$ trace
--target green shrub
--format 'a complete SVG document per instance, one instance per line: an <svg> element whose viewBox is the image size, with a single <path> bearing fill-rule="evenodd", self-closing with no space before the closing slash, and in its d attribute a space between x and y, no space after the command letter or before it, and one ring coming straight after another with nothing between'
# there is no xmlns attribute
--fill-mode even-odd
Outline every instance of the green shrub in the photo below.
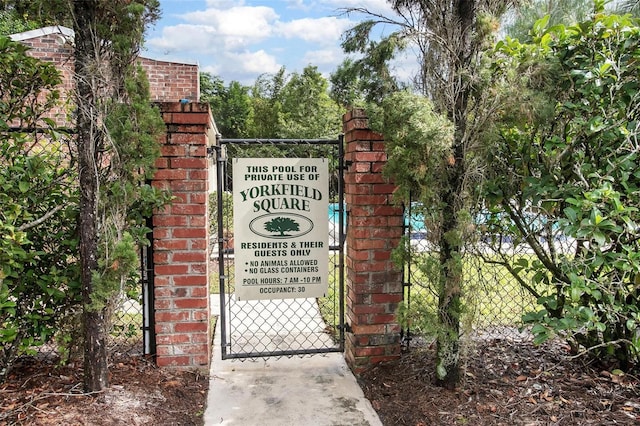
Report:
<svg viewBox="0 0 640 426"><path fill-rule="evenodd" d="M0 36L0 316L0 381L5 377L17 357L51 341L76 312L75 308L79 300L76 223L77 197L71 158L66 147L64 134L58 131L52 121L44 118L44 114L60 100L55 88L61 81L54 67L27 56L25 47ZM25 128L47 127L38 134Z"/></svg>
<svg viewBox="0 0 640 426"><path fill-rule="evenodd" d="M540 344L555 335L567 339L577 352L589 353L599 360L613 358L624 369L638 365L640 358L640 306L637 299L640 286L640 182L638 137L640 133L640 81L640 26L628 16L605 15L603 2L596 2L596 12L590 20L569 27L557 26L547 30L545 19L535 24L532 44L524 44L508 38L498 44L494 72L507 71L513 105L504 109L503 125L496 131L496 142L490 153L492 179L487 186L487 200L491 210L510 220L488 224L494 231L513 236L514 241L527 243L536 257L511 262L510 269L537 298L541 308L524 316ZM565 242L573 242L562 249L558 245Z"/></svg>

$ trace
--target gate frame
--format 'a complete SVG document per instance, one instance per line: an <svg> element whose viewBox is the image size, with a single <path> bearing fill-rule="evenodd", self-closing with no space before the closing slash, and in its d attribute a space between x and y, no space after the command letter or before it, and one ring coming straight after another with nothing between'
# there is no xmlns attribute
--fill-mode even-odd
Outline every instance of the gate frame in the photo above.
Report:
<svg viewBox="0 0 640 426"><path fill-rule="evenodd" d="M216 151L217 220L218 265L220 293L220 319L221 355L222 360L231 359L258 358L318 354L336 352L345 352L345 305L344 301L345 291L345 261L344 263L346 234L345 224L344 183L345 164L344 159L344 135L339 135L337 139L249 139L223 138L218 135L215 145L211 147ZM254 352L228 353L227 349L231 343L228 339L227 333L226 312L227 305L226 296L226 289L228 278L226 274L225 254L233 253L233 249L225 249L225 244L227 240L224 236L223 197L227 159L225 146L233 144L254 145L338 145L338 165L337 169L339 173L338 184L338 245L329 246L328 250L334 250L338 252L338 273L339 323L336 327L338 331L338 343L336 347L290 350L281 350L265 352Z"/></svg>

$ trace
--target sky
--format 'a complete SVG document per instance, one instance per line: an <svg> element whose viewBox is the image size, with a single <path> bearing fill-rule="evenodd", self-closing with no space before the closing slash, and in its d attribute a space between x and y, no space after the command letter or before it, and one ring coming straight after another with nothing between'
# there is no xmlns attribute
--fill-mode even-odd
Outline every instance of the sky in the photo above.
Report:
<svg viewBox="0 0 640 426"><path fill-rule="evenodd" d="M340 9L348 7L365 7L372 11L390 14L390 8L385 0L160 0L163 17L147 30L144 56L161 60L197 63L201 71L220 76L225 83L235 80L247 85L253 84L258 76L264 73L276 73L283 65L288 72L301 72L307 65L314 65L326 77L335 70L345 57L340 46L342 33L360 21L360 16L345 16Z"/></svg>

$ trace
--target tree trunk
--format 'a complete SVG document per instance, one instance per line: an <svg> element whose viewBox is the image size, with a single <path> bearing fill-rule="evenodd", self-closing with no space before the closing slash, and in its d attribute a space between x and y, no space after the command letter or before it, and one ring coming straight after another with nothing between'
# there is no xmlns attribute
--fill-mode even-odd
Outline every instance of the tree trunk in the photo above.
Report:
<svg viewBox="0 0 640 426"><path fill-rule="evenodd" d="M440 261L441 273L439 289L439 313L440 328L437 340L437 361L436 379L437 384L449 389L454 389L460 379L459 353L460 317L462 312L461 293L463 282L462 258L463 254L462 232L460 228L460 212L469 208L468 200L464 200L464 182L466 174L465 148L469 98L471 94L471 86L458 83L465 80L465 74L471 73L472 59L476 53L476 48L473 44L473 40L476 9L476 2L469 0L459 0L453 3L453 13L459 26L460 42L450 44L457 47L450 66L452 87L456 87L453 103L447 106L447 115L455 126L452 157L449 161L448 170L448 183L441 196L443 207L443 223L440 241Z"/></svg>
<svg viewBox="0 0 640 426"><path fill-rule="evenodd" d="M101 135L96 117L96 96L91 67L98 53L95 32L97 9L97 0L74 0L75 62L75 74L77 113L76 121L80 191L79 244L83 306L84 348L84 387L86 392L97 392L108 386L107 355L105 341L105 323L102 310L91 308L92 296L95 290L92 277L98 266L97 256L98 246L97 223L98 197L97 148Z"/></svg>
<svg viewBox="0 0 640 426"><path fill-rule="evenodd" d="M450 165L449 186L442 196L443 208L443 224L440 242L440 264L441 272L440 276L438 310L440 330L438 332L436 370L437 384L448 389L453 389L458 383L460 378L459 353L460 320L462 308L461 301L461 291L463 282L462 259L462 243L458 218L461 207L461 202L459 198L462 185L464 163L461 152L455 148L454 164Z"/></svg>

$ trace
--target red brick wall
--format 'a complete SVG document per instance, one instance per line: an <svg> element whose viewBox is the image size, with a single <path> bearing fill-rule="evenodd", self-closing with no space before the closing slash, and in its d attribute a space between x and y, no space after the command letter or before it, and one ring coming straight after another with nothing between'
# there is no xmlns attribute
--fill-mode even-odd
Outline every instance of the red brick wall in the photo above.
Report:
<svg viewBox="0 0 640 426"><path fill-rule="evenodd" d="M139 62L146 71L150 86L151 97L153 101L164 102L176 102L182 99L187 99L193 102L199 102L199 73L197 65L172 62L161 61L140 57Z"/></svg>
<svg viewBox="0 0 640 426"><path fill-rule="evenodd" d="M362 110L353 110L344 116L344 126L346 149L345 160L351 163L345 174L345 200L348 211L346 254L347 322L352 330L347 335L345 350L346 359L354 373L359 373L373 364L398 357L400 352L400 328L396 313L403 296L402 273L391 260L391 252L399 243L403 230L403 212L401 207L393 205L392 196L395 186L383 177L382 170L387 158L385 153L383 136L370 130L366 116Z"/></svg>
<svg viewBox="0 0 640 426"><path fill-rule="evenodd" d="M151 100L155 102L177 102L183 99L188 99L192 102L199 102L199 72L197 64L191 64L161 61L140 57L139 62L146 71L150 84ZM74 62L73 57L73 32L69 29L61 27L47 27L40 29L13 35L14 39L30 47L29 54L34 57L53 63L62 73L63 83L60 88L63 100L72 99ZM51 118L55 118L60 125L68 124L67 113L70 109L68 105L61 107L52 114Z"/></svg>
<svg viewBox="0 0 640 426"><path fill-rule="evenodd" d="M73 51L72 38L72 31L67 29L56 29L57 32L52 33L42 30L35 30L18 34L16 40L31 48L28 52L31 56L47 62L52 62L61 73L62 83L59 87L62 101L60 107L51 112L48 118L52 118L60 125L68 125L69 121L68 116L71 110L68 103L72 98L74 62L72 58ZM24 39L21 37L29 37Z"/></svg>
<svg viewBox="0 0 640 426"><path fill-rule="evenodd" d="M214 127L207 104L160 103L160 108L167 127L167 132L162 148L163 155L157 162L158 169L152 184L159 188L170 189L176 198L171 205L156 213L153 218L154 269L155 275L155 308L157 364L161 366L207 368L211 355L212 331L210 327L208 225L208 169L207 146L215 141L207 137Z"/></svg>

